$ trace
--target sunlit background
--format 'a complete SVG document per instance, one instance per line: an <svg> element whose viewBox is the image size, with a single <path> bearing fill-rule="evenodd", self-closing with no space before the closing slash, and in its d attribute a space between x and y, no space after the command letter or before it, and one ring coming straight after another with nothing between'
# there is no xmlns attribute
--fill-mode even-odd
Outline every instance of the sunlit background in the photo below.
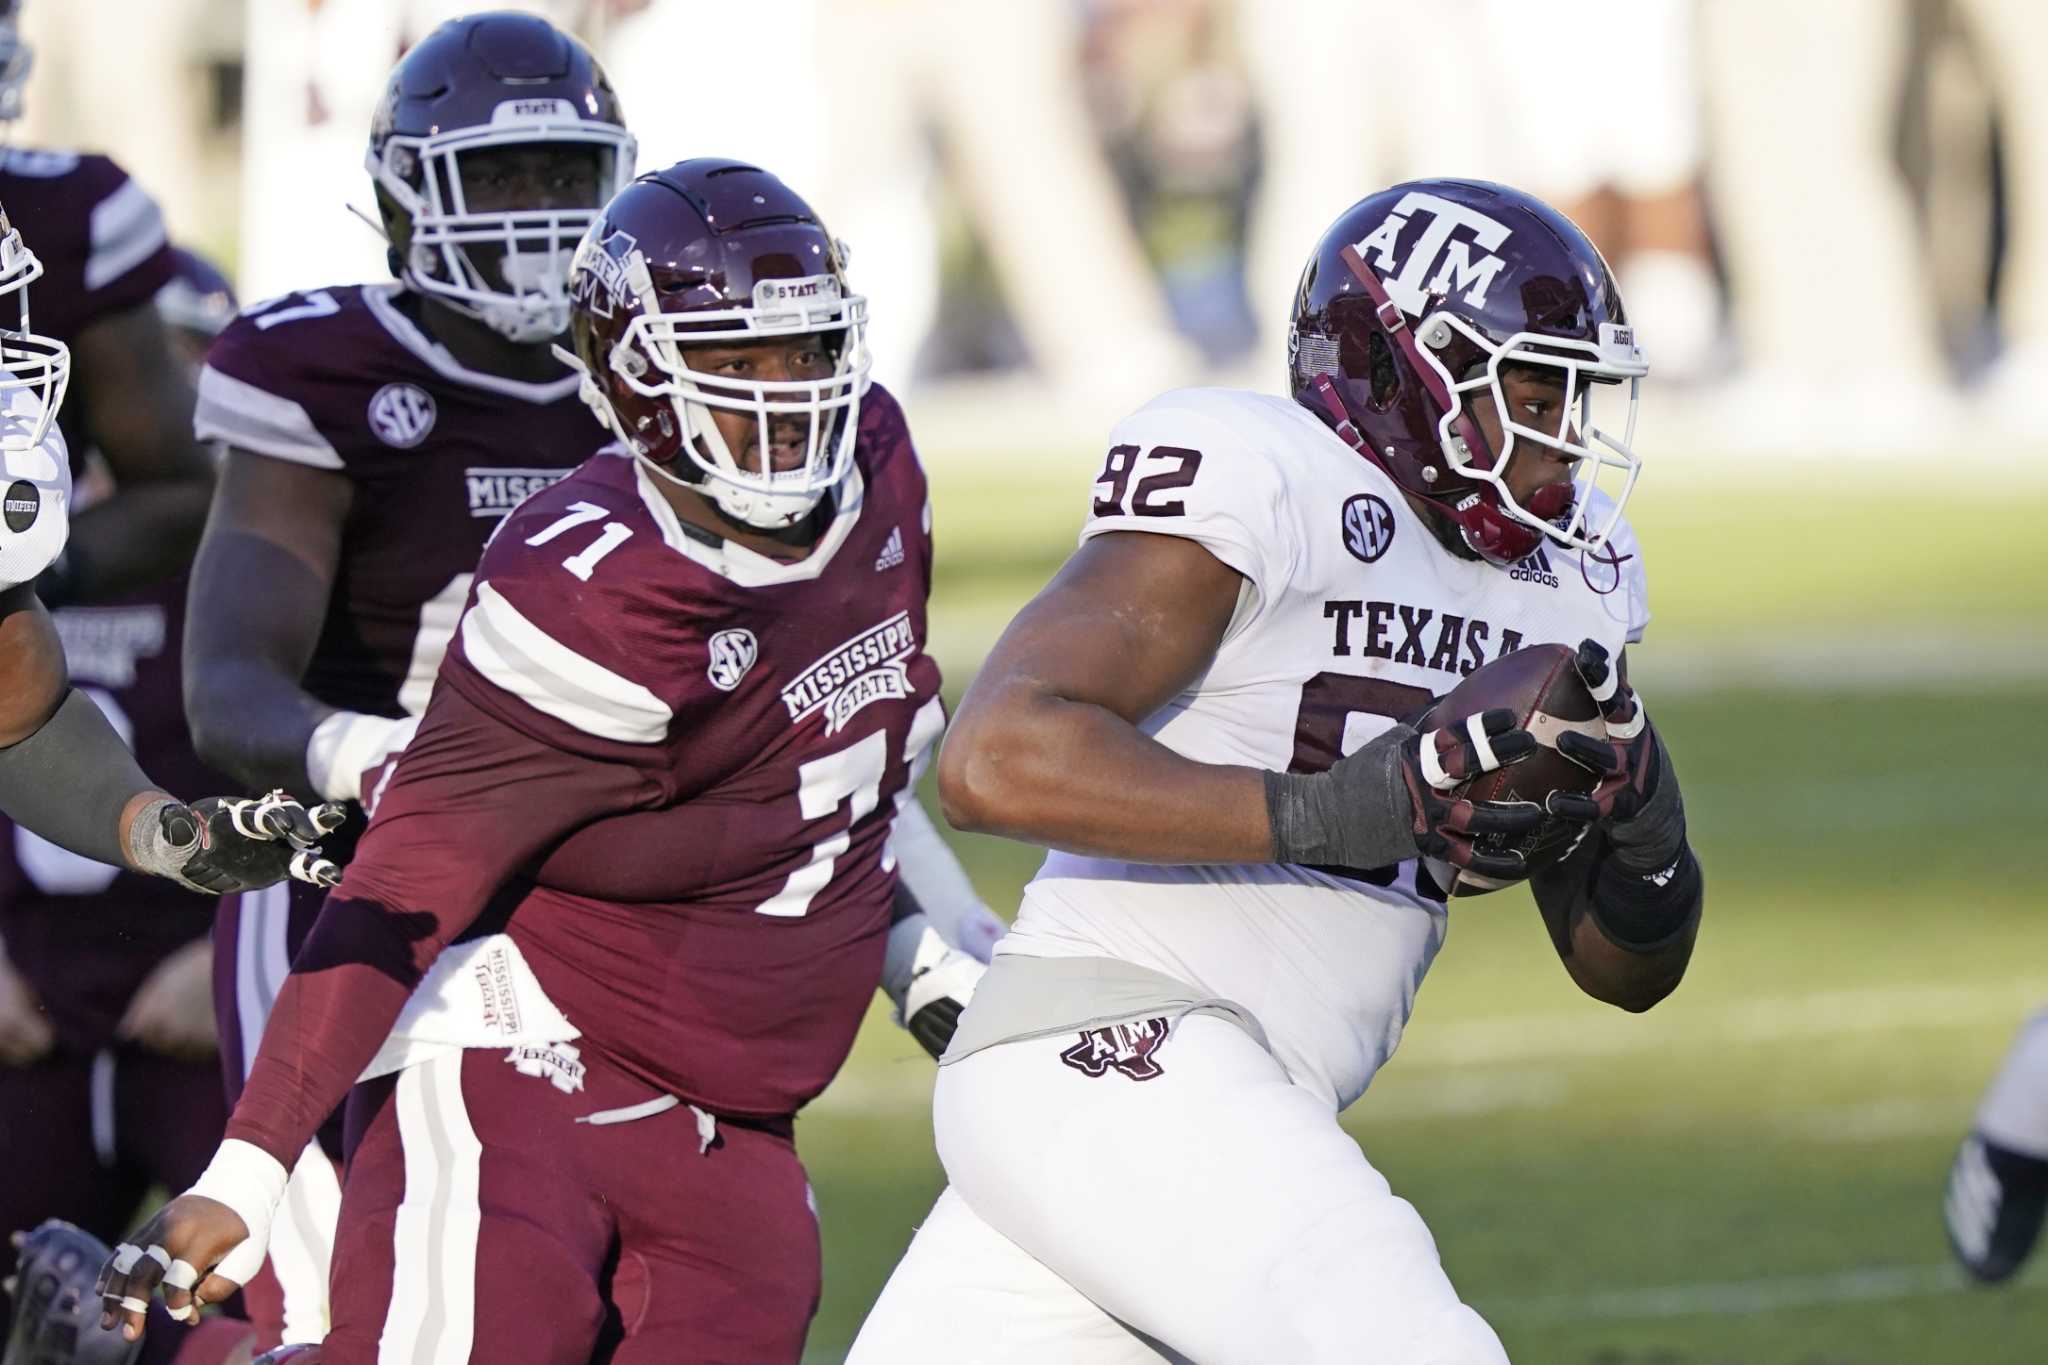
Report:
<svg viewBox="0 0 2048 1365"><path fill-rule="evenodd" d="M1637 443L1648 464L1636 502L1656 618L1632 664L1684 777L1710 905L1692 976L1654 1013L1631 1018L1576 995L1521 892L1459 906L1402 1051L1346 1122L1434 1230L1453 1279L1522 1361L1657 1365L2041 1362L2048 1354L2048 1267L1994 1292L1966 1289L1941 1235L1941 1187L1978 1095L2022 1018L2048 1002L2048 799L2048 79L2048 6L2033 0L1011 0L590 1L531 5L588 38L610 69L649 168L707 153L752 158L785 177L851 245L854 281L870 298L879 376L902 395L935 483L941 565L932 631L955 697L1000 629L1070 549L1108 425L1166 386L1278 386L1292 282L1322 225L1371 189L1416 174L1498 178L1551 199L1584 225L1612 260L1654 366ZM410 38L470 5L379 0L29 0L23 26L38 55L18 143L110 151L163 202L175 237L221 261L250 301L292 288L385 277L382 243L346 206L370 204L362 143L386 70ZM878 1012L846 1073L801 1122L828 1251L813 1357L836 1361L940 1182L926 1120L931 1064ZM983 896L1007 915L1036 859L1020 845L960 840Z"/></svg>

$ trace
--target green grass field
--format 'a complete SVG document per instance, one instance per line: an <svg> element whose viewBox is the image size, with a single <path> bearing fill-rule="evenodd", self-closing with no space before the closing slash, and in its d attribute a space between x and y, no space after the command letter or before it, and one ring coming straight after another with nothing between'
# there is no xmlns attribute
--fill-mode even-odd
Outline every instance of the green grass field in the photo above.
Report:
<svg viewBox="0 0 2048 1365"><path fill-rule="evenodd" d="M1496 1325L1516 1361L1578 1365L2019 1365L2048 1359L2048 1256L2000 1291L1967 1290L1949 1263L1938 1212L1948 1162L1984 1084L2025 1012L2048 1003L2048 842L2041 837L2048 703L2048 555L2020 534L1986 535L1976 501L1776 489L1767 497L1647 478L1635 514L1647 548L1657 620L1634 662L1647 699L1677 758L1710 888L1708 919L1688 982L1648 1016L1628 1016L1579 997L1548 948L1526 894L1511 892L1460 906L1400 1053L1345 1119L1375 1163L1427 1218L1460 1291ZM800 1134L824 1220L827 1280L811 1358L836 1361L940 1184L926 1118L931 1066L877 1010L844 1077L805 1114ZM1067 466L1039 481L947 476L936 487L942 566L932 631L955 693L1015 607L1040 585L1071 545L1087 480ZM958 840L983 895L1007 914L1037 854L996 840ZM2001 525L2024 527L2048 517L2048 493L2024 490L2001 499Z"/></svg>

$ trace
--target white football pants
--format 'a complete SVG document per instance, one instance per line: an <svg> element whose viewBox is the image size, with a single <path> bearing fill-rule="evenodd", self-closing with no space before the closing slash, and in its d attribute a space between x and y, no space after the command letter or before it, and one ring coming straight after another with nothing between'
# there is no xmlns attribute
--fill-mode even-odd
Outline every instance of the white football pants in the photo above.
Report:
<svg viewBox="0 0 2048 1365"><path fill-rule="evenodd" d="M885 1288L848 1358L852 1365L1059 1361L1071 1365L1189 1360L1211 1365L1233 1362L1374 1362L1380 1365L1504 1365L1508 1358L1493 1330L1458 1298L1441 1267L1433 1239L1411 1204L1395 1196L1324 1101L1290 1082L1281 1067L1240 1028L1214 1016L1182 1020L1152 1055L1161 1073L1139 1082L1112 1068L1093 1077L1060 1059L1080 1034L1005 1044L941 1069L933 1105L938 1153L951 1181Z"/></svg>

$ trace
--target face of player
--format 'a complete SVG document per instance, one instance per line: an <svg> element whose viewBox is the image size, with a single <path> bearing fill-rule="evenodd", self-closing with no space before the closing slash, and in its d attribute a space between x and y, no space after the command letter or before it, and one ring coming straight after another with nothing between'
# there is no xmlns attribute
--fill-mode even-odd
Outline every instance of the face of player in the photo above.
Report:
<svg viewBox="0 0 2048 1365"><path fill-rule="evenodd" d="M459 164L464 208L471 213L589 209L602 207L609 149L583 145L542 145L491 147L461 154ZM502 288L502 248L479 242L467 249L471 263L497 287Z"/></svg>
<svg viewBox="0 0 2048 1365"><path fill-rule="evenodd" d="M1568 440L1577 443L1578 435L1568 422L1564 374L1544 368L1506 367L1500 385L1515 423L1546 432L1558 432L1562 424ZM1517 438L1504 478L1509 491L1519 505L1529 507L1531 495L1543 487L1571 481L1573 460L1559 450L1525 438ZM1500 451L1504 440L1502 420L1489 390L1476 392L1470 409L1490 450Z"/></svg>
<svg viewBox="0 0 2048 1365"><path fill-rule="evenodd" d="M726 345L696 345L682 348L686 363L697 373L740 382L815 382L832 376L836 361L827 339L818 333ZM769 468L780 474L802 468L808 456L812 419L805 414L771 416L768 423ZM732 457L743 470L759 470L761 425L751 412L710 408L710 413Z"/></svg>
<svg viewBox="0 0 2048 1365"><path fill-rule="evenodd" d="M597 146L536 144L494 147L461 153L460 162L464 207L472 213L601 207L604 163L610 152Z"/></svg>

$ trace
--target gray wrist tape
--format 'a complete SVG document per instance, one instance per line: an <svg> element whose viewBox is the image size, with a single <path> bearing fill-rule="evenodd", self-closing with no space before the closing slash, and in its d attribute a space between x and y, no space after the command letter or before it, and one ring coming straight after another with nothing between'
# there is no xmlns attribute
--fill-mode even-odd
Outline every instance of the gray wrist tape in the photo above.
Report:
<svg viewBox="0 0 2048 1365"><path fill-rule="evenodd" d="M84 694L73 688L54 713L36 732L15 744L0 749L0 806L16 823L80 855L117 867L128 863L119 816L129 800L154 786L135 763L133 756L99 708Z"/></svg>
<svg viewBox="0 0 2048 1365"><path fill-rule="evenodd" d="M167 798L149 804L137 815L130 843L135 865L143 872L168 878L194 890L204 890L184 877L182 869L199 845L197 823L188 820L181 823L180 833L190 834L183 842L175 841L165 827L164 812L182 804Z"/></svg>
<svg viewBox="0 0 2048 1365"><path fill-rule="evenodd" d="M1652 731L1659 774L1650 798L1634 817L1611 825L1606 831L1614 862L1624 870L1646 876L1668 867L1687 843L1685 816L1677 778L1660 736Z"/></svg>
<svg viewBox="0 0 2048 1365"><path fill-rule="evenodd" d="M1418 855L1413 827L1413 804L1401 772L1401 750L1417 733L1412 727L1397 724L1321 774L1265 773L1265 793L1276 862L1366 869L1390 866Z"/></svg>

